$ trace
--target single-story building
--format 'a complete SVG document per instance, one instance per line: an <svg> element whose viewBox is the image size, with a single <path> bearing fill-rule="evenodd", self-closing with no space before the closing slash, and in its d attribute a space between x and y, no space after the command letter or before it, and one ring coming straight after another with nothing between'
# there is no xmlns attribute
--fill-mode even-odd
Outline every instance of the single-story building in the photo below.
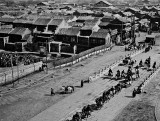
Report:
<svg viewBox="0 0 160 121"><path fill-rule="evenodd" d="M91 48L97 46L109 44L110 46L111 42L111 38L108 30L104 29L100 29L96 32L93 32L90 37L89 40L90 49Z"/></svg>

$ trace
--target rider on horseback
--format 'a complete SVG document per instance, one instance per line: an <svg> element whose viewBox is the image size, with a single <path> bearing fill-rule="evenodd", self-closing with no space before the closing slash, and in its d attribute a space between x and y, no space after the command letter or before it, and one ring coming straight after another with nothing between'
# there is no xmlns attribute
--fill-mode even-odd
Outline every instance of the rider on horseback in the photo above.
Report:
<svg viewBox="0 0 160 121"><path fill-rule="evenodd" d="M125 76L125 74L124 69L121 73L121 77L124 78Z"/></svg>
<svg viewBox="0 0 160 121"><path fill-rule="evenodd" d="M120 71L118 69L117 72L116 76L119 78L120 76Z"/></svg>
<svg viewBox="0 0 160 121"><path fill-rule="evenodd" d="M143 62L142 59L139 63L139 66L142 67L143 66Z"/></svg>
<svg viewBox="0 0 160 121"><path fill-rule="evenodd" d="M151 62L151 57L149 55L148 62Z"/></svg>
<svg viewBox="0 0 160 121"><path fill-rule="evenodd" d="M124 58L127 59L131 59L130 55L128 55Z"/></svg>
<svg viewBox="0 0 160 121"><path fill-rule="evenodd" d="M139 70L137 68L136 73L136 78L137 78L141 77L139 75Z"/></svg>
<svg viewBox="0 0 160 121"><path fill-rule="evenodd" d="M132 70L131 66L129 66L127 71L127 75L129 82L132 78Z"/></svg>
<svg viewBox="0 0 160 121"><path fill-rule="evenodd" d="M155 70L156 66L156 60L153 64L152 68Z"/></svg>
<svg viewBox="0 0 160 121"><path fill-rule="evenodd" d="M113 76L113 73L111 68L110 67L108 74L108 76Z"/></svg>

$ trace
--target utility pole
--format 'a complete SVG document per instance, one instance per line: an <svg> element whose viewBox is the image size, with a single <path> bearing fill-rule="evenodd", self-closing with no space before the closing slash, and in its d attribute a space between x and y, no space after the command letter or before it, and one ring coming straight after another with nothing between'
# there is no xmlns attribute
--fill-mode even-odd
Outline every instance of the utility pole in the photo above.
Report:
<svg viewBox="0 0 160 121"><path fill-rule="evenodd" d="M11 64L12 76L13 88L14 86L14 81L13 68L13 55L12 54L14 53L11 53Z"/></svg>
<svg viewBox="0 0 160 121"><path fill-rule="evenodd" d="M122 38L123 34L123 21L122 23L122 27L121 30L122 28L121 33L121 44L123 40L122 41L123 37Z"/></svg>
<svg viewBox="0 0 160 121"><path fill-rule="evenodd" d="M16 59L17 63L16 61L17 67L17 74L18 84L19 82L19 68L18 63L19 65L18 60L19 57L17 57Z"/></svg>
<svg viewBox="0 0 160 121"><path fill-rule="evenodd" d="M135 35L135 16L133 14L131 21L132 19L131 23L132 27L131 25L132 30L131 28L132 34L132 41L133 45L135 42L135 38L136 40Z"/></svg>
<svg viewBox="0 0 160 121"><path fill-rule="evenodd" d="M47 61L47 54L48 56L47 49L47 45L48 43L46 39L46 74L48 74L48 70Z"/></svg>

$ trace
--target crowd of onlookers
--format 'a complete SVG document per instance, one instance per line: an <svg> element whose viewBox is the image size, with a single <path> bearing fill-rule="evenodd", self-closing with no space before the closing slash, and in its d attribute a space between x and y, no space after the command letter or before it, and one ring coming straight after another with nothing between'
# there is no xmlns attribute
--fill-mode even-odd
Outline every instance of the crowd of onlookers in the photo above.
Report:
<svg viewBox="0 0 160 121"><path fill-rule="evenodd" d="M0 56L0 67L7 67L16 66L22 64L27 65L41 61L40 60L40 59L28 54L15 54L5 53L1 53Z"/></svg>

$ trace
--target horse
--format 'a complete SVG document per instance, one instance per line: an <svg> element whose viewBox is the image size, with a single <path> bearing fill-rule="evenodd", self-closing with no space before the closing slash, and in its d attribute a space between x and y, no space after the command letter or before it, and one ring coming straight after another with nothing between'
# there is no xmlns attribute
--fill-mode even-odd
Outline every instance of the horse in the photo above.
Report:
<svg viewBox="0 0 160 121"><path fill-rule="evenodd" d="M139 67L143 67L143 62L142 59L139 63Z"/></svg>
<svg viewBox="0 0 160 121"><path fill-rule="evenodd" d="M149 46L145 48L145 52L147 52L151 49L153 48L150 46Z"/></svg>
<svg viewBox="0 0 160 121"><path fill-rule="evenodd" d="M74 87L72 86L62 86L61 88L62 92L66 93L70 93L74 92Z"/></svg>
<svg viewBox="0 0 160 121"><path fill-rule="evenodd" d="M113 77L113 73L109 72L108 75L109 77Z"/></svg>
<svg viewBox="0 0 160 121"><path fill-rule="evenodd" d="M103 97L102 96L95 99L95 100L97 108L98 109L100 109L103 105Z"/></svg>
<svg viewBox="0 0 160 121"><path fill-rule="evenodd" d="M129 63L129 65L133 66L136 62L136 60L131 60Z"/></svg>
<svg viewBox="0 0 160 121"><path fill-rule="evenodd" d="M117 74L115 76L116 79L120 79L121 75L119 74L121 73L117 71Z"/></svg>
<svg viewBox="0 0 160 121"><path fill-rule="evenodd" d="M91 115L92 109L90 105L86 105L88 106L84 106L82 110L82 119L87 118Z"/></svg>
<svg viewBox="0 0 160 121"><path fill-rule="evenodd" d="M81 121L82 120L81 117L82 113L81 112L76 112L76 114L74 116L73 114L72 121Z"/></svg>
<svg viewBox="0 0 160 121"><path fill-rule="evenodd" d="M112 77L113 75L113 71L112 73L111 67L108 72L108 76Z"/></svg>
<svg viewBox="0 0 160 121"><path fill-rule="evenodd" d="M115 87L115 93L116 95L119 91L120 93L121 88L121 85L119 84L118 83Z"/></svg>

